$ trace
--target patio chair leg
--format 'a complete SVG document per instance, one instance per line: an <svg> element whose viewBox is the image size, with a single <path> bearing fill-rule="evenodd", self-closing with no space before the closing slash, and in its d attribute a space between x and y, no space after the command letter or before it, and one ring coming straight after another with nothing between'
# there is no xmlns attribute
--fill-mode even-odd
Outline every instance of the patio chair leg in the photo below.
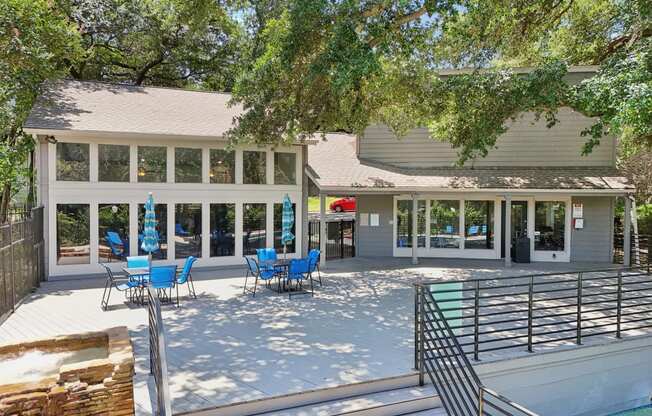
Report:
<svg viewBox="0 0 652 416"><path fill-rule="evenodd" d="M111 283L107 278L107 280L102 298L101 306L103 310L107 310L110 296L110 292L112 287ZM106 295L106 300L105 298Z"/></svg>
<svg viewBox="0 0 652 416"><path fill-rule="evenodd" d="M319 267L318 263L316 267L318 275L318 276L320 287L322 286L322 281L319 268Z"/></svg>
<svg viewBox="0 0 652 416"><path fill-rule="evenodd" d="M249 275L249 270L247 270L245 280L243 291L243 294L246 294L246 287Z"/></svg>
<svg viewBox="0 0 652 416"><path fill-rule="evenodd" d="M312 275L309 275L310 284L311 288L311 296L314 297L314 287Z"/></svg>
<svg viewBox="0 0 652 416"><path fill-rule="evenodd" d="M175 285L176 287L176 291L177 303L177 307L178 309L180 305L179 302L179 288L178 286L180 285Z"/></svg>
<svg viewBox="0 0 652 416"><path fill-rule="evenodd" d="M193 281L191 273L189 273L188 278L188 283L189 293L195 300L197 297L196 292L194 286L194 281Z"/></svg>
<svg viewBox="0 0 652 416"><path fill-rule="evenodd" d="M254 296L255 298L257 283L258 279L257 275L254 282L253 298Z"/></svg>

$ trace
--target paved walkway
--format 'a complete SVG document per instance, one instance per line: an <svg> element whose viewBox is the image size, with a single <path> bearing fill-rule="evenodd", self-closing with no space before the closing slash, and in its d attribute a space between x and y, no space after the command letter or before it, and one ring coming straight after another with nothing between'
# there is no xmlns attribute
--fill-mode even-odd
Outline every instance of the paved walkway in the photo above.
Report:
<svg viewBox="0 0 652 416"><path fill-rule="evenodd" d="M289 298L264 289L255 298L242 294L243 270L197 271L195 277L198 300L183 299L181 308L164 306L164 318L167 334L174 411L184 411L308 389L405 374L412 369L413 293L412 282L418 277L435 279L516 275L534 271L567 270L571 268L589 268L587 264L532 264L505 270L495 261L424 260L417 268L409 265L410 259L351 259L330 263L322 275L325 286L316 289L315 297L303 296ZM120 294L114 293L111 310L103 312L99 306L104 281L100 279L45 282L0 328L0 343L45 336L95 330L120 325L128 326L134 344L137 361L136 392L140 414L151 412L148 396L148 350L146 309L125 304Z"/></svg>

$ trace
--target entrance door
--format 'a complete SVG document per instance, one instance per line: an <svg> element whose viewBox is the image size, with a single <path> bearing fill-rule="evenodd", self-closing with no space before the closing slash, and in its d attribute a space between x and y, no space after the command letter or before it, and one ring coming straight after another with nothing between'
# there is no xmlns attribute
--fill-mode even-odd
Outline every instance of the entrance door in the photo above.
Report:
<svg viewBox="0 0 652 416"><path fill-rule="evenodd" d="M513 248L514 247L517 239L521 237L527 237L527 231L528 201L512 201L511 208L512 212L511 219L511 231L510 235ZM501 208L501 231L504 239L506 235L505 228L506 206L504 201L502 201ZM505 258L505 246L503 242L501 245L501 258Z"/></svg>

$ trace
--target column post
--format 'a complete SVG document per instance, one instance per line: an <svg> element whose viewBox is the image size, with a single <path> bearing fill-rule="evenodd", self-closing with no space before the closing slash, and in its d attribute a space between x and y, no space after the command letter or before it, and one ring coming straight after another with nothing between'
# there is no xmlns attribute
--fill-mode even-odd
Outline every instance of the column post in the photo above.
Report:
<svg viewBox="0 0 652 416"><path fill-rule="evenodd" d="M418 240L418 202L417 195L413 193L412 198L412 264L415 265L419 264L417 252Z"/></svg>
<svg viewBox="0 0 652 416"><path fill-rule="evenodd" d="M625 204L624 213L623 236L623 266L631 266L631 215L632 205L630 197L627 194L624 199Z"/></svg>
<svg viewBox="0 0 652 416"><path fill-rule="evenodd" d="M502 236L504 244L505 252L505 267L508 268L512 267L511 250L511 211L512 195L505 195L505 216L504 235Z"/></svg>
<svg viewBox="0 0 652 416"><path fill-rule="evenodd" d="M320 253L320 268L323 268L326 264L327 231L326 214L326 195L319 193L320 203L320 233L319 237Z"/></svg>

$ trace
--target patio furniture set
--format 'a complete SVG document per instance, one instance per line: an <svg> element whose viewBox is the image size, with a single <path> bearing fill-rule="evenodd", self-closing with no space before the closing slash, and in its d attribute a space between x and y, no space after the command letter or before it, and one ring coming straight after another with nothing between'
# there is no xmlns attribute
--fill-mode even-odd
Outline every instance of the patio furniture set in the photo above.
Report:
<svg viewBox="0 0 652 416"><path fill-rule="evenodd" d="M251 293L255 298L258 281L261 280L269 288L279 293L287 292L289 298L298 294L310 294L314 297L314 292L313 273L317 272L317 278L321 287L322 283L319 268L320 251L316 249L310 250L306 258L296 259L281 259L277 257L276 249L270 248L264 248L262 249L257 249L257 257L244 257L247 264L247 271L243 293ZM253 288L246 288L250 275L254 280ZM304 290L304 284L308 280L310 284L310 290ZM276 279L276 290L271 283Z"/></svg>
<svg viewBox="0 0 652 416"><path fill-rule="evenodd" d="M127 258L127 267L123 268L123 274L118 278L107 264L101 264L106 270L107 278L101 304L103 309L107 310L112 287L124 294L131 301L143 305L145 298L145 289L149 286L156 290L161 300L171 302L173 290L176 290L176 303L179 307L179 286L187 284L190 297L197 298L192 278L191 269L197 258L190 256L185 260L183 268L179 269L177 265L150 266L149 256L132 256Z"/></svg>

